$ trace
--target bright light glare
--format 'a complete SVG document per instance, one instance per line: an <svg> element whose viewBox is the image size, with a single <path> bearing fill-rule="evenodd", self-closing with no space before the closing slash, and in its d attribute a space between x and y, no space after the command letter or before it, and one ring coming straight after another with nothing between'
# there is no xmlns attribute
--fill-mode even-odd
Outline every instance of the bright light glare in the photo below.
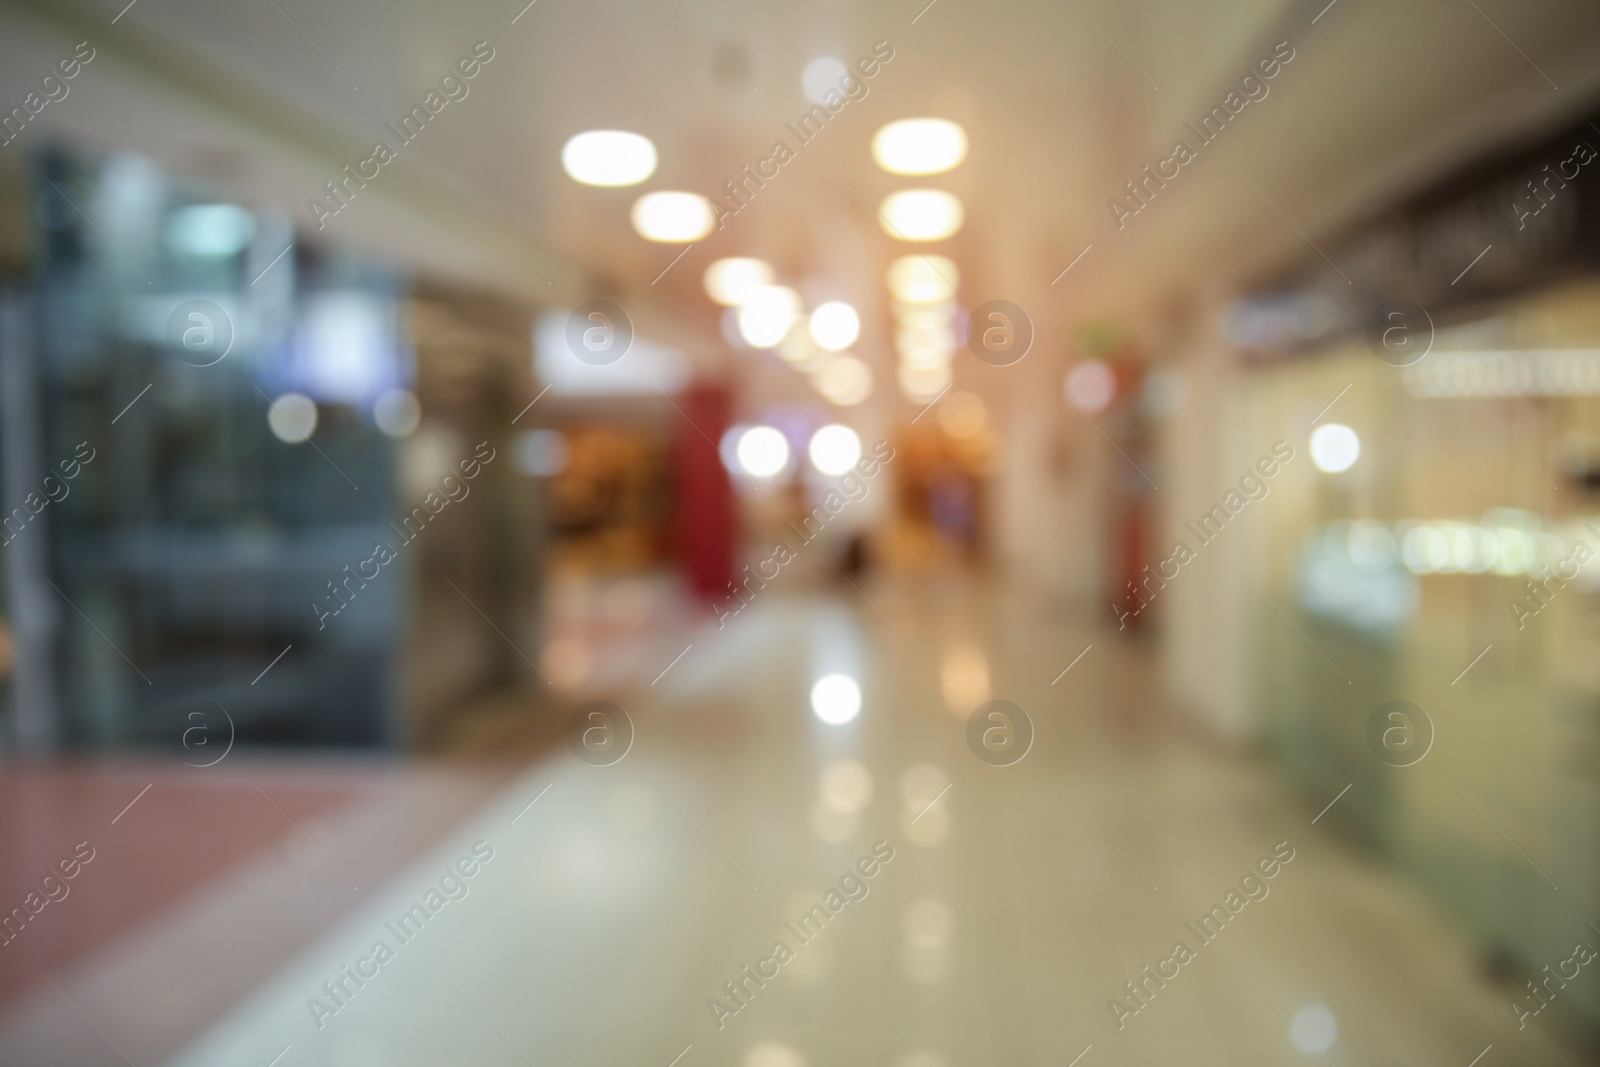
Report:
<svg viewBox="0 0 1600 1067"><path fill-rule="evenodd" d="M818 471L825 475L841 475L850 470L860 458L862 450L860 438L851 428L840 424L830 424L819 429L812 437L808 447L808 453L811 461Z"/></svg>
<svg viewBox="0 0 1600 1067"><path fill-rule="evenodd" d="M811 701L814 712L819 719L828 724L842 724L856 718L861 706L861 695L859 687L853 678L839 674L829 674L818 680L811 690Z"/></svg>
<svg viewBox="0 0 1600 1067"><path fill-rule="evenodd" d="M815 103L821 104L830 91L840 93L840 81L849 73L848 67L838 58L831 56L822 56L809 61L802 73L802 88L808 99Z"/></svg>
<svg viewBox="0 0 1600 1067"><path fill-rule="evenodd" d="M578 134L568 140L562 151L562 164L567 174L577 182L598 187L619 187L637 184L649 178L657 167L657 154L653 143L643 135L617 130L596 130Z"/></svg>
<svg viewBox="0 0 1600 1067"><path fill-rule="evenodd" d="M967 154L967 138L962 128L954 122L936 118L921 118L896 121L881 128L874 137L872 144L873 156L880 166L891 173L906 175L927 175L948 171L961 163Z"/></svg>
<svg viewBox="0 0 1600 1067"><path fill-rule="evenodd" d="M1310 451L1313 464L1320 470L1327 473L1337 473L1350 469L1360 456L1360 441L1355 431L1346 425L1331 422L1317 428L1310 437Z"/></svg>
<svg viewBox="0 0 1600 1067"><path fill-rule="evenodd" d="M1072 403L1087 413L1098 412L1108 407L1115 395L1116 387L1115 374L1107 364L1098 360L1087 360L1077 364L1068 375L1066 382L1066 391Z"/></svg>
<svg viewBox="0 0 1600 1067"><path fill-rule="evenodd" d="M891 293L896 300L906 303L937 303L952 299L959 281L959 272L954 262L945 257L910 255L895 260L889 268L887 279Z"/></svg>
<svg viewBox="0 0 1600 1067"><path fill-rule="evenodd" d="M787 440L779 430L768 426L757 426L746 430L740 437L735 451L740 467L749 475L756 478L768 478L781 472L788 464L790 451Z"/></svg>
<svg viewBox="0 0 1600 1067"><path fill-rule="evenodd" d="M741 257L730 257L715 261L707 269L704 276L704 286L709 297L717 303L727 306L740 306L746 303L755 289L773 284L774 276L772 268L760 259Z"/></svg>
<svg viewBox="0 0 1600 1067"><path fill-rule="evenodd" d="M815 386L822 395L833 403L842 406L852 406L862 403L870 396L873 386L873 376L869 365L853 356L846 354L830 360L819 369L812 378Z"/></svg>
<svg viewBox="0 0 1600 1067"><path fill-rule="evenodd" d="M287 393L280 396L268 407L268 427L276 438L287 444L299 444L309 440L315 431L318 419L317 406L311 398L299 393Z"/></svg>
<svg viewBox="0 0 1600 1067"><path fill-rule="evenodd" d="M1301 1051L1309 1053L1324 1053L1335 1043L1338 1032L1336 1018L1328 1008L1318 1003L1301 1008L1295 1013L1290 1026L1290 1036L1292 1041Z"/></svg>
<svg viewBox="0 0 1600 1067"><path fill-rule="evenodd" d="M709 234L715 223L715 216L708 200L699 194L673 191L659 191L643 195L633 205L631 216L634 227L639 234L649 240L664 243L690 243Z"/></svg>
<svg viewBox="0 0 1600 1067"><path fill-rule="evenodd" d="M880 210L880 218L883 228L890 236L907 241L930 241L948 238L960 229L964 220L964 213L960 200L952 194L941 190L913 189L893 193L884 200Z"/></svg>
<svg viewBox="0 0 1600 1067"><path fill-rule="evenodd" d="M739 331L745 341L756 348L770 348L776 346L788 333L801 312L800 296L793 290L785 287L766 285L754 290L739 311Z"/></svg>
<svg viewBox="0 0 1600 1067"><path fill-rule="evenodd" d="M816 308L810 319L810 333L818 344L831 351L839 351L850 347L860 334L860 320L858 314L849 304L838 301L829 301Z"/></svg>

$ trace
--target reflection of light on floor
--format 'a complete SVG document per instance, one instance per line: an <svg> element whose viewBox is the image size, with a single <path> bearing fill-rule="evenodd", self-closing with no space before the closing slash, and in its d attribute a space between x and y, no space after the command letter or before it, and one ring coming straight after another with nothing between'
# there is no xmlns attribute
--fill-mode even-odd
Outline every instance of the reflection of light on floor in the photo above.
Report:
<svg viewBox="0 0 1600 1067"><path fill-rule="evenodd" d="M949 777L942 767L930 763L920 763L907 768L900 776L900 789L903 803L913 816L928 805L949 784Z"/></svg>
<svg viewBox="0 0 1600 1067"><path fill-rule="evenodd" d="M953 928L953 916L948 906L936 898L922 898L911 903L907 908L902 919L903 932L909 944L917 948L937 948L945 946L949 941Z"/></svg>
<svg viewBox="0 0 1600 1067"><path fill-rule="evenodd" d="M949 782L948 774L939 766L932 764L916 764L904 771L899 782L903 805L899 824L901 833L908 842L919 847L928 847L939 843L948 835L950 822L947 796L934 803Z"/></svg>
<svg viewBox="0 0 1600 1067"><path fill-rule="evenodd" d="M909 905L902 917L902 929L906 942L902 957L902 970L911 980L924 984L931 984L944 978L951 970L953 958L949 943L953 927L953 917L947 905L935 898L922 898Z"/></svg>
<svg viewBox="0 0 1600 1067"><path fill-rule="evenodd" d="M775 1042L763 1042L749 1048L743 1060L743 1067L805 1067L806 1062L799 1052L789 1046Z"/></svg>
<svg viewBox="0 0 1600 1067"><path fill-rule="evenodd" d="M1291 1021L1290 1038L1298 1049L1310 1053L1322 1053L1331 1048L1337 1038L1338 1028L1336 1020L1331 1010L1321 1004L1312 1004L1298 1010Z"/></svg>
<svg viewBox="0 0 1600 1067"><path fill-rule="evenodd" d="M783 973L793 978L802 988L816 988L830 979L834 964L833 939L825 927L823 933L797 946L793 960L783 967ZM795 946L796 937L783 923L792 923L822 901L826 890L817 888L801 888L787 896L774 933L775 937Z"/></svg>
<svg viewBox="0 0 1600 1067"><path fill-rule="evenodd" d="M584 644L573 638L557 638L546 645L542 657L542 669L556 688L571 689L580 686L589 673L592 661L591 654Z"/></svg>
<svg viewBox="0 0 1600 1067"><path fill-rule="evenodd" d="M907 978L920 984L934 984L944 979L952 969L953 957L948 948L916 948L908 947L903 951L901 962L902 970Z"/></svg>
<svg viewBox="0 0 1600 1067"><path fill-rule="evenodd" d="M874 789L870 773L864 765L854 760L841 758L833 761L825 768L819 778L819 792L823 805L834 811L851 813L861 810L872 798Z"/></svg>
<svg viewBox="0 0 1600 1067"><path fill-rule="evenodd" d="M962 644L953 647L945 654L942 673L950 683L943 688L952 714L963 717L990 698L988 662L982 651L974 645Z"/></svg>
<svg viewBox="0 0 1600 1067"><path fill-rule="evenodd" d="M856 811L842 811L829 805L826 800L820 798L813 805L809 814L809 824L814 835L821 841L828 843L838 843L846 841L855 835L860 821Z"/></svg>

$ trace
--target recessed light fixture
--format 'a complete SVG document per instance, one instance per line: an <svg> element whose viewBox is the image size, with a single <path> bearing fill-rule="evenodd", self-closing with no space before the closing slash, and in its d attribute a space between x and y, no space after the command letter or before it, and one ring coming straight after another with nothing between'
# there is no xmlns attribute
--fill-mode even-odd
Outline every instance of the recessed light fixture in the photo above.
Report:
<svg viewBox="0 0 1600 1067"><path fill-rule="evenodd" d="M634 227L639 234L649 240L664 243L691 243L709 234L715 223L715 217L709 202L705 197L691 192L662 191L644 194L634 204L631 215Z"/></svg>
<svg viewBox="0 0 1600 1067"><path fill-rule="evenodd" d="M1359 438L1355 431L1345 424L1329 423L1319 427L1312 433L1309 444L1313 464L1320 470L1327 473L1338 473L1349 469L1359 458L1361 448Z"/></svg>
<svg viewBox="0 0 1600 1067"><path fill-rule="evenodd" d="M704 284L709 297L719 304L736 307L745 304L756 289L773 284L774 272L770 265L759 259L743 257L731 257L717 260L708 267L704 276Z"/></svg>
<svg viewBox="0 0 1600 1067"><path fill-rule="evenodd" d="M860 438L850 427L839 424L829 424L818 429L809 441L808 454L814 467L822 474L832 476L842 475L855 466L861 455L862 450Z"/></svg>
<svg viewBox="0 0 1600 1067"><path fill-rule="evenodd" d="M860 318L852 306L840 301L829 301L817 307L810 316L810 331L813 338L820 346L831 351L839 351L847 348L854 343L860 333Z"/></svg>
<svg viewBox="0 0 1600 1067"><path fill-rule="evenodd" d="M918 304L939 303L953 298L960 278L959 272L954 262L943 256L908 255L895 260L890 266L887 279L891 293L898 302Z"/></svg>
<svg viewBox="0 0 1600 1067"><path fill-rule="evenodd" d="M814 713L821 721L832 725L843 724L855 718L860 711L862 700L860 688L853 678L840 674L829 674L819 679L814 685L811 692L811 701Z"/></svg>
<svg viewBox="0 0 1600 1067"><path fill-rule="evenodd" d="M616 130L595 130L578 134L568 140L562 151L562 164L567 174L577 182L597 187L619 187L639 184L654 174L657 163L656 149L649 139L639 134Z"/></svg>
<svg viewBox="0 0 1600 1067"><path fill-rule="evenodd" d="M790 450L786 437L778 430L769 426L756 426L747 430L739 437L735 450L740 467L749 475L756 478L769 478L782 472L789 463Z"/></svg>
<svg viewBox="0 0 1600 1067"><path fill-rule="evenodd" d="M966 158L968 144L964 130L956 123L936 118L916 118L897 121L882 127L874 137L872 144L873 156L880 166L891 173L906 175L924 175L940 173L954 168Z"/></svg>
<svg viewBox="0 0 1600 1067"><path fill-rule="evenodd" d="M829 92L838 92L842 80L851 72L843 61L833 56L821 56L810 61L802 72L802 87L805 94L813 103L821 104Z"/></svg>
<svg viewBox="0 0 1600 1067"><path fill-rule="evenodd" d="M784 287L767 285L756 288L739 311L739 332L746 342L757 348L771 348L779 344L789 332L801 311L800 297L794 290Z"/></svg>
<svg viewBox="0 0 1600 1067"><path fill-rule="evenodd" d="M898 239L908 241L933 241L950 237L960 229L964 220L964 213L960 200L948 192L930 189L912 189L893 193L884 200L880 212L880 220L885 231Z"/></svg>

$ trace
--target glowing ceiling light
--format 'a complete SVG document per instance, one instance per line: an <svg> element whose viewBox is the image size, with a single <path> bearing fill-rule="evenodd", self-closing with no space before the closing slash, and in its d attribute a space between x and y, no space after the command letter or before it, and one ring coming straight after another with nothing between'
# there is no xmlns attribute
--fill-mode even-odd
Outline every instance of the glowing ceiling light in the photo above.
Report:
<svg viewBox="0 0 1600 1067"><path fill-rule="evenodd" d="M770 265L759 259L743 257L731 257L717 260L708 267L704 276L704 286L709 297L717 303L727 306L742 306L756 289L773 283L774 273Z"/></svg>
<svg viewBox="0 0 1600 1067"><path fill-rule="evenodd" d="M850 470L860 458L862 450L859 436L849 427L839 424L831 424L821 428L812 436L808 448L809 458L818 471L826 475L841 475Z"/></svg>
<svg viewBox="0 0 1600 1067"><path fill-rule="evenodd" d="M315 431L318 420L317 404L309 397L299 393L287 393L280 396L269 405L268 414L269 429L276 438L287 444L299 444L309 440Z"/></svg>
<svg viewBox="0 0 1600 1067"><path fill-rule="evenodd" d="M566 142L561 155L563 167L571 178L583 184L601 187L619 187L637 184L649 178L657 167L657 154L653 143L643 135L617 130L595 130L575 135Z"/></svg>
<svg viewBox="0 0 1600 1067"><path fill-rule="evenodd" d="M933 241L948 238L960 229L964 220L964 213L960 200L952 194L941 190L925 189L913 189L892 193L884 200L880 210L880 220L886 233L898 239L908 241Z"/></svg>
<svg viewBox="0 0 1600 1067"><path fill-rule="evenodd" d="M859 687L855 680L843 674L829 674L818 680L811 690L811 701L814 712L821 721L830 724L842 724L855 718L860 710L862 699Z"/></svg>
<svg viewBox="0 0 1600 1067"><path fill-rule="evenodd" d="M859 359L847 353L827 361L813 376L813 382L819 393L833 403L842 406L853 406L861 403L869 397L873 388L873 377L870 367Z"/></svg>
<svg viewBox="0 0 1600 1067"><path fill-rule="evenodd" d="M785 287L767 285L758 287L751 293L739 311L738 323L740 333L746 342L757 348L770 348L779 344L790 331L801 312L800 296L793 290Z"/></svg>
<svg viewBox="0 0 1600 1067"><path fill-rule="evenodd" d="M840 93L840 83L850 72L844 61L832 56L822 56L809 61L802 73L802 88L807 98L814 103L821 104L829 92Z"/></svg>
<svg viewBox="0 0 1600 1067"><path fill-rule="evenodd" d="M735 451L740 467L749 475L756 478L769 478L781 472L788 465L790 450L787 440L779 430L769 426L756 426L747 430L739 437Z"/></svg>
<svg viewBox="0 0 1600 1067"><path fill-rule="evenodd" d="M904 303L921 304L938 303L952 299L959 283L959 272L954 262L945 257L935 256L910 255L894 260L889 269L887 279L890 290L895 299Z"/></svg>
<svg viewBox="0 0 1600 1067"><path fill-rule="evenodd" d="M1115 374L1107 364L1098 360L1086 360L1077 364L1068 375L1065 385L1067 394L1072 403L1085 412L1092 413L1105 409L1114 398L1116 390Z"/></svg>
<svg viewBox="0 0 1600 1067"><path fill-rule="evenodd" d="M948 171L961 163L966 156L968 145L964 130L957 123L935 118L897 120L881 128L873 138L872 153L879 165L890 173L906 175L927 175Z"/></svg>
<svg viewBox="0 0 1600 1067"><path fill-rule="evenodd" d="M664 243L687 243L696 241L710 233L715 223L715 215L708 200L699 194L673 191L659 191L643 195L633 205L631 216L634 227L639 234L649 240Z"/></svg>
<svg viewBox="0 0 1600 1067"><path fill-rule="evenodd" d="M860 332L860 320L858 314L849 304L838 301L829 301L816 308L810 319L810 333L820 346L831 351L839 351L847 348L855 342Z"/></svg>
<svg viewBox="0 0 1600 1067"><path fill-rule="evenodd" d="M1360 441L1355 431L1346 425L1331 422L1317 428L1310 437L1310 451L1313 464L1320 470L1327 473L1337 473L1350 469L1360 456Z"/></svg>

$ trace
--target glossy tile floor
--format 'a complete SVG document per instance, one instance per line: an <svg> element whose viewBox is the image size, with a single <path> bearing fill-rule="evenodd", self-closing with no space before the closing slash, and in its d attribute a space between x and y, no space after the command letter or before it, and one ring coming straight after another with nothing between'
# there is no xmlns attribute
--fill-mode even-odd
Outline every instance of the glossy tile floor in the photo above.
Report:
<svg viewBox="0 0 1600 1067"><path fill-rule="evenodd" d="M703 622L639 634L619 661L596 655L592 682L561 695L561 707L612 698L628 711L636 733L627 754L603 767L580 762L564 743L498 788L466 805L457 789L322 818L315 851L288 863L280 850L190 898L97 958L74 958L13 1003L0 1026L0 1063L183 1066L1580 1064L1536 1023L1520 1031L1467 939L1418 891L1341 838L1260 762L1220 749L1168 719L1146 650L1012 599L977 597L968 586L863 584L835 595L770 596L721 629ZM181 995L196 973L173 944L247 971L294 893L344 902L305 946L175 1037L153 1031L141 1006ZM1037 739L1011 766L980 762L966 742L966 714L991 696L1013 700L1031 715ZM825 724L812 712L811 686L839 672L859 680L862 708L853 721ZM362 866L375 834L423 841L398 874ZM1185 924L1198 924L1242 883L1253 897L1208 944ZM410 833L417 820L447 819L443 834Z"/></svg>

